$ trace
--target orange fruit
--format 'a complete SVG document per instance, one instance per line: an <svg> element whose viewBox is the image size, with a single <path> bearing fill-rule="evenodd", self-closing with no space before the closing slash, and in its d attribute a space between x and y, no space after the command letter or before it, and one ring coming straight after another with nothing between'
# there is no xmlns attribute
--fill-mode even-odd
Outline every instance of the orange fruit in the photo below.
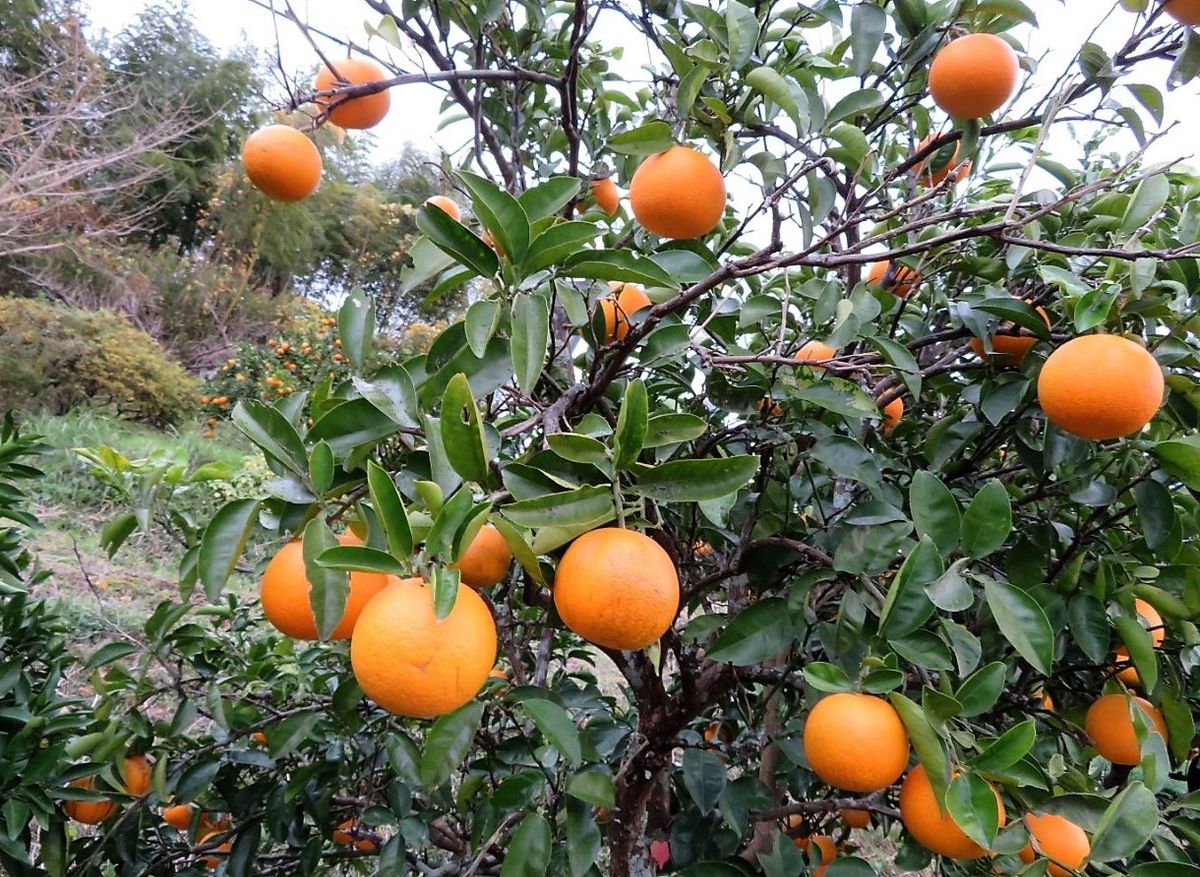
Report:
<svg viewBox="0 0 1200 877"><path fill-rule="evenodd" d="M503 681L508 681L510 677L509 671L501 667L494 667L489 673L489 678L494 678Z"/></svg>
<svg viewBox="0 0 1200 877"><path fill-rule="evenodd" d="M823 697L810 712L803 733L804 748L810 767L828 786L848 791L867 793L883 789L896 781L907 767L909 755L909 738L898 713L887 701L872 695L842 692Z"/></svg>
<svg viewBox="0 0 1200 877"><path fill-rule="evenodd" d="M1125 695L1119 694L1102 695L1089 707L1085 719L1085 730L1099 754L1115 764L1134 766L1140 762L1141 754ZM1148 701L1143 698L1134 696L1132 700L1150 721L1152 726L1166 741L1168 737L1168 730L1161 713Z"/></svg>
<svg viewBox="0 0 1200 877"><path fill-rule="evenodd" d="M450 712L469 702L483 686L496 662L497 636L493 617L481 597L471 588L458 588L455 605L444 619L436 619L432 588L419 578L401 580L390 577L390 584L363 609L351 640L350 657L354 675L367 696L390 713L417 718L430 718Z"/></svg>
<svg viewBox="0 0 1200 877"><path fill-rule="evenodd" d="M839 812L844 823L851 828L863 829L869 827L871 820L870 811L862 809L852 808L841 808Z"/></svg>
<svg viewBox="0 0 1200 877"><path fill-rule="evenodd" d="M190 804L179 804L164 808L162 815L165 822L180 831L186 831L190 827L195 810L194 806Z"/></svg>
<svg viewBox="0 0 1200 877"><path fill-rule="evenodd" d="M1055 711L1055 703L1050 694L1043 688L1039 696L1044 709L1051 712Z"/></svg>
<svg viewBox="0 0 1200 877"><path fill-rule="evenodd" d="M931 852L948 858L963 860L980 858L988 854L986 850L966 835L948 813L942 812L924 766L919 764L908 774L902 785L899 796L899 807L903 823L915 840ZM996 797L999 816L998 826L1004 826L1006 818L1003 802L993 786L992 790Z"/></svg>
<svg viewBox="0 0 1200 877"><path fill-rule="evenodd" d="M904 404L903 399L898 397L883 407L884 421L883 419L882 429L885 435L890 434L899 424L902 418L904 411Z"/></svg>
<svg viewBox="0 0 1200 877"><path fill-rule="evenodd" d="M712 721L706 727L703 733L703 738L705 742L711 742L718 740L723 743L728 744L732 742L733 738L733 732L723 723L719 721Z"/></svg>
<svg viewBox="0 0 1200 877"><path fill-rule="evenodd" d="M252 739L260 746L264 747L268 746L268 739L266 735L263 731L259 730L254 732L252 735Z"/></svg>
<svg viewBox="0 0 1200 877"><path fill-rule="evenodd" d="M590 181L590 190L598 206L610 217L615 215L619 210L620 198L615 182L609 177L601 179L595 179Z"/></svg>
<svg viewBox="0 0 1200 877"><path fill-rule="evenodd" d="M116 803L108 799L98 800L69 800L64 802L64 809L68 817L83 824L100 824L116 813L118 808ZM95 790L95 777L85 777L69 782L68 787L90 790Z"/></svg>
<svg viewBox="0 0 1200 877"><path fill-rule="evenodd" d="M386 89L377 93L348 99L341 97L326 97L316 101L320 106L329 108L328 117L331 122L345 129L367 129L375 126L385 117L390 107L390 94ZM389 79L387 74L376 62L361 58L341 58L332 62L337 72L326 66L319 71L314 82L314 89L318 91L332 90L344 84L357 85Z"/></svg>
<svg viewBox="0 0 1200 877"><path fill-rule="evenodd" d="M1016 89L1019 69L1017 55L1010 45L1001 38L992 34L981 33L962 36L945 45L935 56L929 71L929 89L935 103L955 119L975 119L991 114L1007 102Z"/></svg>
<svg viewBox="0 0 1200 877"><path fill-rule="evenodd" d="M302 542L298 539L282 547L265 568L260 588L262 605L268 620L283 633L296 639L307 640L318 640L316 621L309 600L311 585L306 575ZM387 584L387 577L379 573L352 572L349 581L349 591L343 616L329 638L333 640L348 639L362 610L370 599L384 589ZM356 537L349 533L337 536L341 545L356 546L364 544Z"/></svg>
<svg viewBox="0 0 1200 877"><path fill-rule="evenodd" d="M243 146L242 159L247 176L253 185L270 198L286 202L299 201L311 195L321 182L322 160L316 145L302 132L289 126L277 124L263 127L248 136ZM213 404L222 404L213 399Z"/></svg>
<svg viewBox="0 0 1200 877"><path fill-rule="evenodd" d="M713 547L710 544L703 540L697 540L693 545L694 557L704 557L711 556L714 551Z"/></svg>
<svg viewBox="0 0 1200 877"><path fill-rule="evenodd" d="M887 291L900 298L905 299L917 288L921 281L920 275L914 270L906 266L888 260L873 263L870 268L867 280L868 285Z"/></svg>
<svg viewBox="0 0 1200 877"><path fill-rule="evenodd" d="M969 343L972 350L981 358L987 358L991 364L1002 367L1016 367L1020 366L1028 352L1040 340L1034 336L999 334L994 334L991 339L992 353L990 357L985 357L985 349L982 340L972 337ZM1050 322L1048 315L1042 307L1034 308L1049 328ZM1000 326L1007 331L1015 327L1011 321L1004 321Z"/></svg>
<svg viewBox="0 0 1200 877"><path fill-rule="evenodd" d="M149 793L151 786L151 767L144 753L127 756L124 760L123 769L125 784L125 789L128 794L139 797L143 796Z"/></svg>
<svg viewBox="0 0 1200 877"><path fill-rule="evenodd" d="M1145 621L1145 626L1149 628L1154 648L1159 648L1164 641L1166 633L1161 616L1151 604L1137 597L1134 602L1135 611L1140 618ZM1118 672L1117 676L1128 686L1140 686L1140 677L1136 668L1132 666L1128 666ZM1116 648L1115 653L1118 661L1130 661L1127 647L1121 646Z"/></svg>
<svg viewBox="0 0 1200 877"><path fill-rule="evenodd" d="M1048 419L1063 431L1088 439L1099 440L1119 438L1139 431L1152 419L1163 402L1164 376L1161 367L1145 348L1123 337L1111 335L1088 335L1075 338L1053 351L1044 364L1038 380L1038 399Z"/></svg>
<svg viewBox="0 0 1200 877"><path fill-rule="evenodd" d="M1158 0L1162 4L1167 15L1186 25L1195 25L1200 24L1200 0L1162 0Z"/></svg>
<svg viewBox="0 0 1200 877"><path fill-rule="evenodd" d="M675 146L669 150L647 157L637 169L629 185L630 206L638 222L648 230L663 237L675 239L691 239L704 236L716 228L724 214L726 202L726 187L720 171L706 156L688 146Z"/></svg>
<svg viewBox="0 0 1200 877"><path fill-rule="evenodd" d="M655 643L672 624L678 608L680 593L678 574L668 554L650 537L634 531L608 526L585 533L572 542L559 563L553 587L554 604L566 626L585 639L597 645L618 650L638 650Z"/></svg>
<svg viewBox="0 0 1200 877"><path fill-rule="evenodd" d="M971 172L972 166L970 160L959 163L960 140L956 140L952 143L944 144L920 162L914 169L919 183L927 187L936 186L946 179L950 172L957 169L956 185L961 184ZM917 148L918 153L931 143L935 135L930 134L921 141Z"/></svg>
<svg viewBox="0 0 1200 877"><path fill-rule="evenodd" d="M456 221L461 221L461 211L458 205L447 196L440 195L436 195L426 199L425 204L437 207L449 216Z"/></svg>
<svg viewBox="0 0 1200 877"><path fill-rule="evenodd" d="M805 364L815 371L824 371L824 367L812 363L826 361L835 357L837 352L833 347L820 341L810 340L801 346L794 355L794 359Z"/></svg>
<svg viewBox="0 0 1200 877"><path fill-rule="evenodd" d="M213 848L214 851L226 855L205 855L200 857L199 862L210 870L218 868L231 849L232 842L229 838ZM197 842L197 847L203 847L226 829L221 829L205 833Z"/></svg>
<svg viewBox="0 0 1200 877"><path fill-rule="evenodd" d="M810 844L816 846L820 853L820 866L825 867L836 858L838 850L837 846L833 838L826 835L815 835L807 839ZM817 872L813 872L815 877Z"/></svg>
<svg viewBox="0 0 1200 877"><path fill-rule="evenodd" d="M642 310L652 306L652 302L640 286L630 283L612 284L621 290L615 297L611 296L602 299L600 303L605 325L605 343L610 344L625 338L632 327L630 317Z"/></svg>
<svg viewBox="0 0 1200 877"><path fill-rule="evenodd" d="M758 411L766 417L781 417L784 413L784 408L773 400L768 396L761 399L758 404Z"/></svg>
<svg viewBox="0 0 1200 877"><path fill-rule="evenodd" d="M1040 853L1045 857L1068 867L1052 863L1048 867L1048 873L1057 877L1072 877L1073 872L1066 869L1082 869L1090 853L1090 842L1085 832L1076 824L1059 815L1030 813L1024 816L1024 821ZM1035 861L1036 856L1032 842L1018 853L1022 861L1028 864Z"/></svg>
<svg viewBox="0 0 1200 877"><path fill-rule="evenodd" d="M503 580L511 567L512 555L507 543L497 528L490 524L485 524L477 533L456 563L452 564L450 568L459 570L462 582L476 589L489 588Z"/></svg>
<svg viewBox="0 0 1200 877"><path fill-rule="evenodd" d="M360 850L373 850L379 847L379 841L376 835L368 829L358 820L352 818L341 822L333 832L332 837L333 841L340 845L351 845Z"/></svg>

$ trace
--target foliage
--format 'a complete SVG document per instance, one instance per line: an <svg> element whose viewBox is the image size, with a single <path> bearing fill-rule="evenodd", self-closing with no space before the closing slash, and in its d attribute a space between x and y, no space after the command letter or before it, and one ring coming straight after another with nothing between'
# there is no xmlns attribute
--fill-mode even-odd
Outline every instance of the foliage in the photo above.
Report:
<svg viewBox="0 0 1200 877"><path fill-rule="evenodd" d="M110 409L130 419L158 425L172 424L194 408L197 384L177 363L171 362L153 339L131 326L123 315L103 310L91 311L44 303L30 299L0 298L0 401L7 405L21 405L61 414L77 407L90 406Z"/></svg>

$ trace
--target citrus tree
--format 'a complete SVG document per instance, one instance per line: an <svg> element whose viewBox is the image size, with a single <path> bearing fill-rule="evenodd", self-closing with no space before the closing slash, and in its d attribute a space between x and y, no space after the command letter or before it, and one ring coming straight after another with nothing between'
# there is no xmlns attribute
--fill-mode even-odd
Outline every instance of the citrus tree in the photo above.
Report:
<svg viewBox="0 0 1200 877"><path fill-rule="evenodd" d="M54 794L114 807L72 838L54 873L531 875L864 875L933 867L938 873L1198 875L1194 769L1200 461L1195 329L1200 178L1179 164L1148 165L1142 154L1171 99L1152 79L1186 84L1200 68L1200 2L1124 0L1108 14L1120 42L1081 41L1065 75L1041 73L1021 45L1037 14L1019 0L772 3L366 2L368 46L330 46L286 3L279 15L313 38L317 82L292 96L314 125L365 128L402 109L405 85L436 82L468 135L445 196L422 207L404 283L471 289L471 305L419 356L379 365L370 297L352 293L336 318L349 378L319 381L272 404L242 401L231 416L276 473L262 499L234 499L207 522L174 520L187 550L179 595L148 618L142 641L107 644L92 659L95 715ZM306 131L274 125L250 137L244 157L249 180L277 199L302 199L320 185L321 155ZM62 811L43 802L8 820L10 837L60 831ZM647 53L642 82L618 66L624 45ZM149 793L139 798L142 754L153 764ZM257 583L250 594L230 580L239 570Z"/></svg>

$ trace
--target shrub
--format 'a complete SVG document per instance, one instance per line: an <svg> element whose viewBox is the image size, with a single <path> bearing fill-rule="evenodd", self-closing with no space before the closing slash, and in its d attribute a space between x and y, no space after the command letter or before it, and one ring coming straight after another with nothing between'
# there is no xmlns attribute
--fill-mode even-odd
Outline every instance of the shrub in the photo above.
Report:
<svg viewBox="0 0 1200 877"><path fill-rule="evenodd" d="M0 303L0 406L19 405L62 413L85 404L110 408L122 417L158 425L174 423L192 408L198 384L181 366L169 359L155 340L131 325L124 316L107 310L89 311L27 299L1 298Z"/></svg>

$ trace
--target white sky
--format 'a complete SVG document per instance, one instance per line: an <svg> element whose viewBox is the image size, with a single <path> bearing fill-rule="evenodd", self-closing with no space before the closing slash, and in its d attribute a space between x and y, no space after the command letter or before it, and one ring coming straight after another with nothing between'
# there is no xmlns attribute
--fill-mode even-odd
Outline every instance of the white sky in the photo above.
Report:
<svg viewBox="0 0 1200 877"><path fill-rule="evenodd" d="M1035 59L1046 53L1034 82L1042 85L1031 93L1038 97L1072 62L1072 55L1096 27L1095 41L1112 54L1130 34L1135 16L1122 10L1112 11L1116 0L1026 0L1039 16L1039 29L1022 28L1017 34ZM190 10L199 29L219 47L230 48L247 41L269 57L273 54L278 32L285 70L315 69L317 58L296 28L285 21L274 22L270 13L246 0L193 0ZM374 155L381 161L399 153L407 141L426 151L456 150L471 133L464 123L437 132L441 92L433 87L419 84L394 90L392 112L372 133L376 138ZM1149 158L1155 162L1181 158L1191 161L1200 135L1200 107L1196 81L1167 95L1167 124L1177 123L1169 135L1151 147ZM292 0L296 10L314 26L362 44L366 39L364 21L378 19L361 0ZM628 79L643 78L638 69L648 56L642 42L621 17L610 11L601 20L597 36L608 45L625 45L626 54L620 70ZM152 0L85 0L94 28L115 31L132 21ZM1063 125L1048 143L1050 154L1069 163L1074 158L1072 138ZM1138 80L1164 89L1169 64L1157 62L1146 65ZM1128 92L1118 88L1118 99L1127 105L1133 102ZM1006 111L1006 115L1022 113L1020 103Z"/></svg>

